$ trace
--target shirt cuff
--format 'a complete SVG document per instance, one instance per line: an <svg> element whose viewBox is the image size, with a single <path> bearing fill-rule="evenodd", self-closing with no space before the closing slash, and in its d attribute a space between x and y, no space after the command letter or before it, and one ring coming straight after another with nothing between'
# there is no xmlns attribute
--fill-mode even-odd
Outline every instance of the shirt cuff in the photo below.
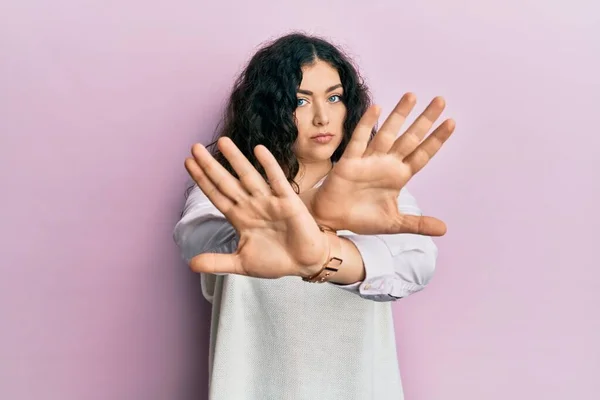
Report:
<svg viewBox="0 0 600 400"><path fill-rule="evenodd" d="M421 290L424 286L402 280L398 277L395 264L399 260L394 260L389 248L385 242L377 236L373 235L357 235L349 233L350 234L339 234L340 237L344 237L353 242L357 248L362 257L365 270L365 280L347 285L334 284L342 289L356 293L366 299L385 302L397 300L410 294Z"/></svg>

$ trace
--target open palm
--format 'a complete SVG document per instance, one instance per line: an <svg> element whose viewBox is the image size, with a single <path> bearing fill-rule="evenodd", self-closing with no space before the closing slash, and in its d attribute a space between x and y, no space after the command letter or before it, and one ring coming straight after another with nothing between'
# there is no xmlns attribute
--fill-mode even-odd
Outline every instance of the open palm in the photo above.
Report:
<svg viewBox="0 0 600 400"><path fill-rule="evenodd" d="M254 153L268 175L270 186L229 138L221 138L218 142L219 148L241 179L236 179L200 144L194 145L192 149L193 158L187 158L185 164L187 171L211 201L225 216L238 232L240 238L237 250L234 254L223 254L211 253L198 255L191 260L190 267L197 272L220 273L231 273L263 278L275 278L294 275L307 277L311 276L320 270L328 255L328 243L312 216L302 201L293 190L272 154L263 146L257 146Z"/></svg>
<svg viewBox="0 0 600 400"><path fill-rule="evenodd" d="M397 138L397 134L416 102L415 96L409 93L404 95L373 139L369 142L371 132L379 115L378 107L371 107L360 120L344 153L320 187L314 190L309 201L312 214L319 223L336 230L347 229L359 234L412 233L436 236L444 235L446 229L445 224L437 218L402 214L398 211L397 200L400 191L413 176L427 164L453 132L455 125L453 120L446 120L424 140L423 139L445 107L444 101L441 97L434 98L425 110L405 132Z"/></svg>

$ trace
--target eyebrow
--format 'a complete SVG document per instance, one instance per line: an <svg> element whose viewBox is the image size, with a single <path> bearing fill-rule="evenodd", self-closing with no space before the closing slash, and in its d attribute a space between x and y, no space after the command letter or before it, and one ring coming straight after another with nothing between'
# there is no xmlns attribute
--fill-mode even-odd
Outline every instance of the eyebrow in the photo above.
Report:
<svg viewBox="0 0 600 400"><path fill-rule="evenodd" d="M326 90L326 93L330 92L338 88L339 88L343 87L341 83L330 87ZM309 95L313 95L314 94L313 92L308 90L298 89L297 92L303 94Z"/></svg>

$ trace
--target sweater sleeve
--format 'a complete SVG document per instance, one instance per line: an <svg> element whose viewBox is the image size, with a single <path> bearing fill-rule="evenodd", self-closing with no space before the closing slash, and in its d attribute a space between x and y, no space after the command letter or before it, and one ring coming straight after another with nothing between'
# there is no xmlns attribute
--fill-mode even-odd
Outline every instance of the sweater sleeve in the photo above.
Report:
<svg viewBox="0 0 600 400"><path fill-rule="evenodd" d="M339 231L338 235L347 238L353 242L361 254L365 268L365 280L349 285L335 285L342 289L355 293L365 299L382 302L398 300L423 289L431 279L435 269L438 250L432 239L427 236L412 234L371 235L358 235L348 231ZM415 198L403 187L398 198L398 205L400 212L407 214L422 215Z"/></svg>

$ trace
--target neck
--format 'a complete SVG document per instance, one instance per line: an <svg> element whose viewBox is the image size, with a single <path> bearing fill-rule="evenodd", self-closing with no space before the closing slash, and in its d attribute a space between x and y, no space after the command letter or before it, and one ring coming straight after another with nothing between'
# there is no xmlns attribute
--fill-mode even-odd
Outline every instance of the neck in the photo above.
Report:
<svg viewBox="0 0 600 400"><path fill-rule="evenodd" d="M332 163L330 159L322 161L314 162L307 162L299 160L299 171L294 179L299 186L300 192L301 193L312 188L319 181L331 171Z"/></svg>

